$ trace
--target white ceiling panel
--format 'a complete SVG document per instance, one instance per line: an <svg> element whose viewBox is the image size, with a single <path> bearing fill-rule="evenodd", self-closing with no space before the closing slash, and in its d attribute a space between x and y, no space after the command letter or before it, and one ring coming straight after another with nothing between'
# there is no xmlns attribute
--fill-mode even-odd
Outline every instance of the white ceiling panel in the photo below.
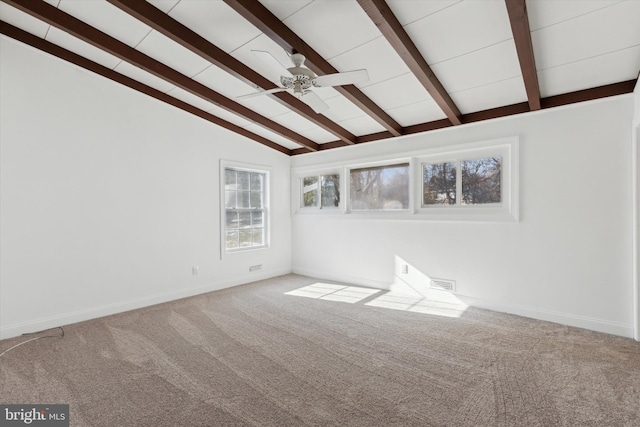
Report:
<svg viewBox="0 0 640 427"><path fill-rule="evenodd" d="M446 116L433 99L430 99L425 101L388 110L387 113L395 119L400 125L404 127L427 122L438 120L446 118Z"/></svg>
<svg viewBox="0 0 640 427"><path fill-rule="evenodd" d="M150 27L125 12L105 1L91 1L61 0L59 9L81 20L95 28L117 39L130 46L134 47L151 31Z"/></svg>
<svg viewBox="0 0 640 427"><path fill-rule="evenodd" d="M492 83L522 75L513 39L489 47L436 64L431 68L448 92L456 92Z"/></svg>
<svg viewBox="0 0 640 427"><path fill-rule="evenodd" d="M217 105L210 102L204 99L190 93L178 87L176 87L167 92L167 94L175 98L179 99L192 105L204 111L210 111L218 107Z"/></svg>
<svg viewBox="0 0 640 427"><path fill-rule="evenodd" d="M316 0L283 21L287 26L299 35L302 39L327 60L357 47L380 36L380 32L355 0Z"/></svg>
<svg viewBox="0 0 640 427"><path fill-rule="evenodd" d="M546 97L613 83L635 79L638 74L636 70L640 70L640 45L625 50L613 52L609 54L570 63L562 66L546 69L538 72L538 78L542 97Z"/></svg>
<svg viewBox="0 0 640 427"><path fill-rule="evenodd" d="M164 63L170 67L189 77L195 76L211 65L210 63L198 55L188 50L177 43L154 30L137 46L138 50L155 59Z"/></svg>
<svg viewBox="0 0 640 427"><path fill-rule="evenodd" d="M308 5L315 0L300 0L296 1L286 0L262 0L261 3L272 13L279 19L282 21Z"/></svg>
<svg viewBox="0 0 640 427"><path fill-rule="evenodd" d="M429 64L434 64L513 38L505 5L503 0L474 0L459 2L449 7L406 26L405 29Z"/></svg>
<svg viewBox="0 0 640 427"><path fill-rule="evenodd" d="M228 53L243 45L261 34L261 32L222 1L181 1L169 12L170 16L211 42L219 48Z"/></svg>
<svg viewBox="0 0 640 427"><path fill-rule="evenodd" d="M532 39L537 69L541 70L605 54L614 51L640 45L640 25L638 21L640 14L640 1L633 0L621 2L609 7L533 32ZM610 23L614 25L606 25L606 31L596 29L603 29L603 23Z"/></svg>
<svg viewBox="0 0 640 427"><path fill-rule="evenodd" d="M51 27L47 33L46 40L51 42L73 52L111 69L115 68L120 63L120 59L89 44L65 32L54 27Z"/></svg>
<svg viewBox="0 0 640 427"><path fill-rule="evenodd" d="M278 144L290 149L294 149L301 148L302 146L288 139L283 137L258 125L254 124L244 128L254 133L262 136Z"/></svg>
<svg viewBox="0 0 640 427"><path fill-rule="evenodd" d="M255 88L245 83L241 80L236 78L227 72L216 66L211 66L193 78L194 80L203 84L213 89L231 99L234 99L239 96L257 92Z"/></svg>
<svg viewBox="0 0 640 427"><path fill-rule="evenodd" d="M290 112L291 110L266 95L243 99L234 99L234 101L251 109L266 117L270 118Z"/></svg>
<svg viewBox="0 0 640 427"><path fill-rule="evenodd" d="M395 108L424 101L432 98L425 88L411 72L406 74L390 79L380 83L362 88L363 92L380 107L386 110Z"/></svg>
<svg viewBox="0 0 640 427"><path fill-rule="evenodd" d="M20 10L1 2L0 3L0 18L1 20L41 38L45 38L47 32L49 28L48 24L35 18L30 15L25 13Z"/></svg>
<svg viewBox="0 0 640 427"><path fill-rule="evenodd" d="M319 144L335 141L339 139L334 135L330 133L319 127L312 129L304 130L299 132L302 136L306 137Z"/></svg>
<svg viewBox="0 0 640 427"><path fill-rule="evenodd" d="M426 1L414 0L392 0L387 2L390 8L400 23L404 26L417 21L455 4L462 0L430 0Z"/></svg>
<svg viewBox="0 0 640 427"><path fill-rule="evenodd" d="M528 101L523 81L520 77L514 78L450 94L453 100L463 114L481 111L488 109L515 104Z"/></svg>
<svg viewBox="0 0 640 427"><path fill-rule="evenodd" d="M145 0L147 1L165 13L167 13L178 4L180 0Z"/></svg>
<svg viewBox="0 0 640 427"><path fill-rule="evenodd" d="M364 116L357 117L342 121L338 122L339 125L350 132L355 135L365 135L385 131L386 129L384 128L369 116L363 115Z"/></svg>
<svg viewBox="0 0 640 427"><path fill-rule="evenodd" d="M293 112L290 112L273 118L271 119L304 136L310 135L309 138L315 142L324 142L337 140L338 138L307 119Z"/></svg>
<svg viewBox="0 0 640 427"><path fill-rule="evenodd" d="M127 62L122 61L115 67L114 71L115 71L163 92L168 92L176 86Z"/></svg>
<svg viewBox="0 0 640 427"><path fill-rule="evenodd" d="M331 99L335 98L336 97L342 97L342 96L335 88L331 87L326 87L324 88L315 88L313 89L318 96L323 100L326 102Z"/></svg>
<svg viewBox="0 0 640 427"><path fill-rule="evenodd" d="M210 113L220 118L238 126L245 128L254 125L254 123L222 108L217 106L207 111Z"/></svg>
<svg viewBox="0 0 640 427"><path fill-rule="evenodd" d="M531 32L569 20L618 3L623 0L555 0L551 1L527 0L527 10Z"/></svg>
<svg viewBox="0 0 640 427"><path fill-rule="evenodd" d="M408 67L382 35L375 39L343 54L332 58L330 62L333 66L341 72L359 69L367 69L369 76L369 81L358 85L364 87L410 72Z"/></svg>
<svg viewBox="0 0 640 427"><path fill-rule="evenodd" d="M290 111L286 113L278 116L273 117L272 120L298 133L302 131L313 129L319 127L309 120L294 112Z"/></svg>
<svg viewBox="0 0 640 427"><path fill-rule="evenodd" d="M325 100L326 104L329 105L329 109L323 113L327 117L333 121L340 121L363 116L363 111L345 97L339 95ZM320 91L316 90L316 94Z"/></svg>

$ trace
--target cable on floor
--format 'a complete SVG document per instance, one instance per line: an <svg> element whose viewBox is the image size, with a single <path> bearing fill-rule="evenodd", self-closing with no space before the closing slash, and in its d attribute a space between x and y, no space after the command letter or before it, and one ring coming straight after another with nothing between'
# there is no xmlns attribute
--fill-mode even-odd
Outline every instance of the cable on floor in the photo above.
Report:
<svg viewBox="0 0 640 427"><path fill-rule="evenodd" d="M41 333L50 330L56 329L60 329L61 333L58 335L47 335L35 337L22 342L15 345L0 353L0 357L4 356L8 352L18 347L33 341L45 338L60 338L64 337L64 329L61 327L56 327L58 328L47 329L40 331L29 333L22 334L22 336L32 335Z"/></svg>

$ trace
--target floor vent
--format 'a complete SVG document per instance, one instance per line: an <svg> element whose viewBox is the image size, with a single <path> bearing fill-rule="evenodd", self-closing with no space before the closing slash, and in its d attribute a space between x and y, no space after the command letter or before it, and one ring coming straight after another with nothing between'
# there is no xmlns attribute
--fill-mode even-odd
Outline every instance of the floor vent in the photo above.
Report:
<svg viewBox="0 0 640 427"><path fill-rule="evenodd" d="M445 291L453 293L455 293L455 281L451 280L443 279L431 279L430 284L430 289Z"/></svg>

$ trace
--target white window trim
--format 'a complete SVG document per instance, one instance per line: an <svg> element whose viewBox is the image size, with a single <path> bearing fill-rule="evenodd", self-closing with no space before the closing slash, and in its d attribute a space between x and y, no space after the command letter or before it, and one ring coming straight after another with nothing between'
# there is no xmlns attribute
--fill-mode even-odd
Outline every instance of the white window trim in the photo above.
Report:
<svg viewBox="0 0 640 427"><path fill-rule="evenodd" d="M220 178L219 191L220 195L219 199L220 205L220 247L221 259L238 256L249 253L269 249L271 245L270 239L271 233L270 208L271 204L271 177L273 168L269 166L245 163L220 159ZM240 248L231 250L227 250L226 245L226 214L225 191L225 181L226 183L225 171L227 168L244 171L261 173L265 174L265 184L264 206L265 216L264 220L265 232L265 245L258 247Z"/></svg>

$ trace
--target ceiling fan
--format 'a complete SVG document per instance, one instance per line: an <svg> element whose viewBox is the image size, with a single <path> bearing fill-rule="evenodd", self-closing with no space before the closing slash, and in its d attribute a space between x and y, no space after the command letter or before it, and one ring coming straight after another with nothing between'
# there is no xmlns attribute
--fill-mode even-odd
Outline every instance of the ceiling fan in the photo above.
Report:
<svg viewBox="0 0 640 427"><path fill-rule="evenodd" d="M237 97L238 99L249 98L262 95L291 90L294 95L308 105L317 113L322 113L330 107L316 94L311 88L331 87L365 82L369 80L368 71L364 69L318 76L308 68L304 67L305 56L299 53L295 53L290 56L294 67L287 68L280 63L270 52L252 50L252 52L274 71L280 75L280 87L249 94Z"/></svg>

